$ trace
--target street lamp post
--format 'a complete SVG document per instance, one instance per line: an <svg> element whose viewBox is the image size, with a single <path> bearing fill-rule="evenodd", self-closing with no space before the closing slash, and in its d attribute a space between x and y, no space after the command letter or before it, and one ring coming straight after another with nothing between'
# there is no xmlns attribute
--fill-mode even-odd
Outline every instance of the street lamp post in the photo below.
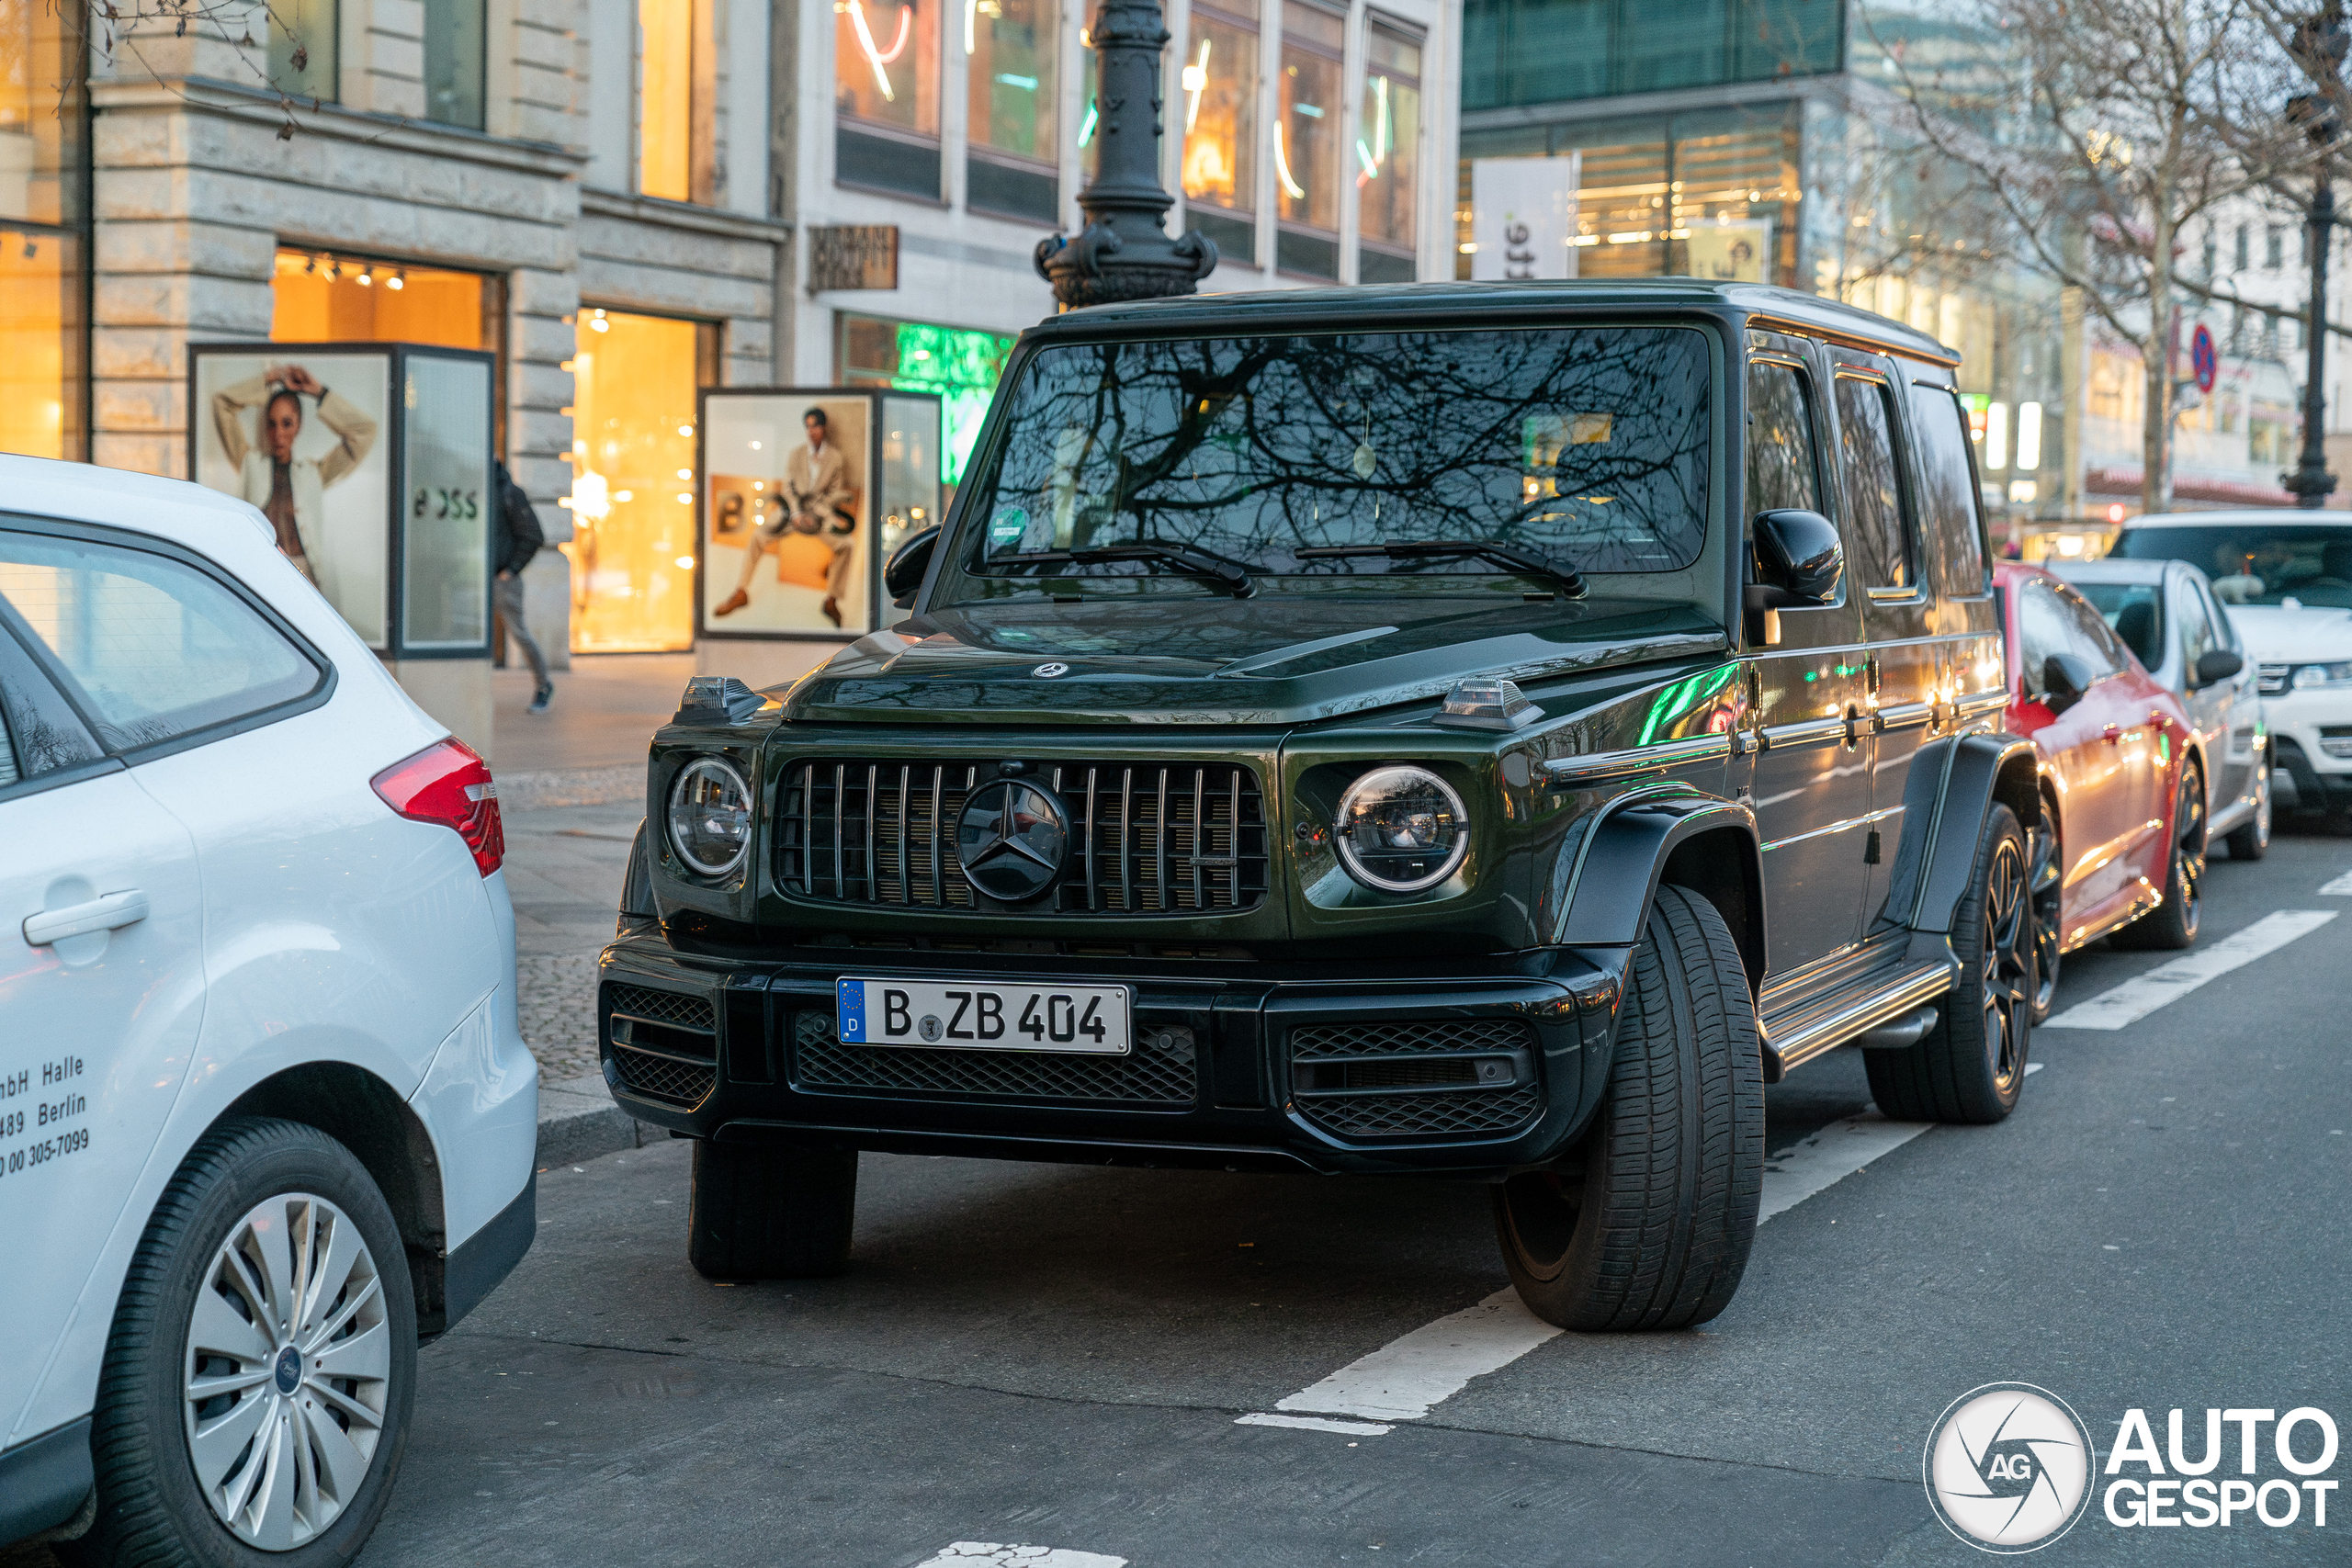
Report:
<svg viewBox="0 0 2352 1568"><path fill-rule="evenodd" d="M1037 245L1035 263L1064 308L1191 294L1217 264L1216 243L1195 231L1172 239L1165 231L1165 216L1174 199L1161 186L1159 144L1162 132L1161 56L1170 39L1158 0L1104 0L1093 19L1091 39L1097 53L1097 170L1078 201L1086 223L1075 239L1051 235Z"/></svg>
<svg viewBox="0 0 2352 1568"><path fill-rule="evenodd" d="M2348 41L2341 0L2331 0L2321 12L2305 19L2296 29L2295 51L2321 91L2289 100L2289 120L2301 126L2322 154L2314 171L2314 190L2308 216L2309 295L2306 329L2307 366L2303 401L2303 440L2298 468L2281 476L2281 486L2296 496L2300 509L2319 509L2337 486L2336 477L2327 471L2324 442L2326 410L2324 374L2327 284L2332 231L2335 218L2329 159L2342 130L2335 98Z"/></svg>

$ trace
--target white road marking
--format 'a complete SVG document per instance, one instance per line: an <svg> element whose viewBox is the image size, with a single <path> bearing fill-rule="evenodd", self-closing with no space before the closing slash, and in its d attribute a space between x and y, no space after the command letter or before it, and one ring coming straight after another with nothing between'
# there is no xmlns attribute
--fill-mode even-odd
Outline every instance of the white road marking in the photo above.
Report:
<svg viewBox="0 0 2352 1568"><path fill-rule="evenodd" d="M952 1543L917 1568L1126 1568L1128 1559L1072 1550L1023 1545L962 1541Z"/></svg>
<svg viewBox="0 0 2352 1568"><path fill-rule="evenodd" d="M1308 1416L1253 1413L1238 1418L1236 1424L1307 1429L1355 1435L1384 1435L1392 1429L1390 1425Z"/></svg>
<svg viewBox="0 0 2352 1568"><path fill-rule="evenodd" d="M2339 911L2280 910L2211 945L2167 963L2052 1017L2042 1027L2114 1031L2122 1029L2210 981L2264 956L2336 919Z"/></svg>
<svg viewBox="0 0 2352 1568"><path fill-rule="evenodd" d="M2321 896L2335 896L2352 897L2352 872L2346 872L2321 886L2317 891Z"/></svg>
<svg viewBox="0 0 2352 1568"><path fill-rule="evenodd" d="M1476 1304L1408 1334L1276 1404L1276 1410L1363 1417L1378 1425L1367 1429L1341 1422L1312 1422L1265 1414L1244 1415L1236 1424L1311 1427L1315 1429L1385 1431L1388 1424L1418 1420L1477 1378L1498 1370L1562 1333L1530 1312L1508 1286ZM1758 1223L1784 1212L1928 1130L1929 1124L1890 1122L1872 1112L1832 1123L1767 1162Z"/></svg>
<svg viewBox="0 0 2352 1568"><path fill-rule="evenodd" d="M1278 1410L1360 1416L1385 1422L1413 1420L1425 1416L1431 1406L1457 1393L1472 1379L1498 1369L1563 1332L1535 1317L1508 1286L1477 1303L1416 1330L1349 1364L1316 1384L1276 1403Z"/></svg>
<svg viewBox="0 0 2352 1568"><path fill-rule="evenodd" d="M2030 1077L2034 1073L2040 1071L2046 1064L2040 1062L2030 1062L2026 1068L2026 1075Z"/></svg>
<svg viewBox="0 0 2352 1568"><path fill-rule="evenodd" d="M1928 1130L1932 1124L1894 1122L1872 1111L1827 1125L1793 1146L1766 1160L1758 1224L1778 1215Z"/></svg>

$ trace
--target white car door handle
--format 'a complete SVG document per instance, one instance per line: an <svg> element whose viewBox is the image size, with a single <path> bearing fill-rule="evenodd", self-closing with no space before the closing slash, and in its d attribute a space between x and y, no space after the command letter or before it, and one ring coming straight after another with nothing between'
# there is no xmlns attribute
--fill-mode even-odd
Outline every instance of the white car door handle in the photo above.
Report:
<svg viewBox="0 0 2352 1568"><path fill-rule="evenodd" d="M148 917L149 904L142 891L134 889L107 894L91 901L27 917L22 925L23 937L29 946L48 945L67 938L124 927Z"/></svg>

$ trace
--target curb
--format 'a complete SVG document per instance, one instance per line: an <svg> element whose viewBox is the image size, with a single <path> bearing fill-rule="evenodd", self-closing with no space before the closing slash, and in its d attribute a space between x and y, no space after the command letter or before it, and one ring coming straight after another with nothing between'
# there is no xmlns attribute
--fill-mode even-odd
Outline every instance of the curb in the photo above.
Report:
<svg viewBox="0 0 2352 1568"><path fill-rule="evenodd" d="M615 1103L605 1079L596 1073L553 1083L542 1082L539 1091L536 1170L641 1146L646 1138L642 1124Z"/></svg>

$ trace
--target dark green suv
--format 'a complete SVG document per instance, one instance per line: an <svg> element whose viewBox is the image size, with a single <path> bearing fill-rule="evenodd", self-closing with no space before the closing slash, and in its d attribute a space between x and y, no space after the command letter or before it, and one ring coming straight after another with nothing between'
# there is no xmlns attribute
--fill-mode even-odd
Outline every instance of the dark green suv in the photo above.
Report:
<svg viewBox="0 0 2352 1568"><path fill-rule="evenodd" d="M696 1140L689 1256L722 1279L827 1273L846 1260L859 1149L1230 1169L1446 1175L1490 1183L1504 1259L1532 1309L1570 1328L1680 1327L1719 1313L1740 1280L1759 1203L1766 1082L1838 1044L1861 1045L1880 1105L1898 1118L1991 1122L2022 1088L2034 981L2025 838L2040 814L2029 745L1998 733L2003 667L1970 445L1947 348L1886 320L1783 289L1655 281L1284 291L1064 313L1023 335L944 529L908 541L885 574L911 616L775 693L700 677L650 749L646 822L599 987L605 1076L634 1116Z"/></svg>

